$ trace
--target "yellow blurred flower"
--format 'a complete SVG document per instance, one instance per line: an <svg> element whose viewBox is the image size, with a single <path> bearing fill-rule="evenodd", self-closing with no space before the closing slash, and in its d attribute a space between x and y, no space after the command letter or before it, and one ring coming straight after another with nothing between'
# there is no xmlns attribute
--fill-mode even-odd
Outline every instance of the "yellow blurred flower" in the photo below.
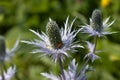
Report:
<svg viewBox="0 0 120 80"><path fill-rule="evenodd" d="M111 0L101 0L101 6L103 7L107 7L111 2Z"/></svg>
<svg viewBox="0 0 120 80"><path fill-rule="evenodd" d="M115 61L120 60L120 56L116 55L110 55L109 57L111 61Z"/></svg>

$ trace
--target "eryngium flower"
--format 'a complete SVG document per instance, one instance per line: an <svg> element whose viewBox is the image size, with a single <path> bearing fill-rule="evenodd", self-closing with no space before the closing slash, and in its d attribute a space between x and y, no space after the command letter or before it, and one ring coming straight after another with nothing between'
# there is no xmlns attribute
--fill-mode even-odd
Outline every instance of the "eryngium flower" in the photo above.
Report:
<svg viewBox="0 0 120 80"><path fill-rule="evenodd" d="M79 75L78 73L77 75L78 70L77 72L78 64L75 64L75 59L73 59L70 64L68 68L68 70L64 70L65 75L65 79L68 80L87 80L87 78L86 73L89 67L88 65L84 67L84 68ZM57 76L53 75L55 74L49 73L51 74L47 73L40 73L47 78L49 78L51 80L64 80L62 76L63 75Z"/></svg>
<svg viewBox="0 0 120 80"><path fill-rule="evenodd" d="M101 58L94 53L98 51L94 51L95 47L95 44L93 44L89 42L87 42L88 47L89 51L89 53L83 58L90 58L93 63L94 61L95 60Z"/></svg>
<svg viewBox="0 0 120 80"><path fill-rule="evenodd" d="M4 77L5 79L4 80L10 80L14 75L16 71L16 66L12 67L9 67L7 71L8 72L4 72ZM3 80L1 75L0 76L0 80Z"/></svg>
<svg viewBox="0 0 120 80"><path fill-rule="evenodd" d="M64 26L64 28L62 28L59 30L58 26L55 21L52 21L51 18L47 25L49 28L50 26L49 30L47 30L48 32L46 33L50 35L46 35L43 31L42 34L39 34L39 32L35 32L34 30L29 30L32 32L40 38L41 40L34 39L36 40L32 41L22 41L22 42L30 44L35 46L36 47L38 48L34 50L33 49L33 53L41 52L44 54L42 55L47 55L52 57L53 61L57 62L55 61L59 59L57 58L59 58L63 61L66 56L68 57L69 56L67 52L67 51L71 51L72 52L77 51L73 48L79 47L83 47L79 45L78 42L73 42L75 38L75 37L77 34L81 29L77 30L74 29L72 32L72 27L75 20L75 18L69 26L68 21L69 17L68 17ZM52 31L56 31L54 32L51 32L52 28L54 30ZM58 34L56 34L54 33L56 32ZM60 40L58 40L55 39L59 39ZM57 40L56 41L55 41L53 40Z"/></svg>
<svg viewBox="0 0 120 80"><path fill-rule="evenodd" d="M98 36L99 37L110 34L114 33L116 32L110 32L109 30L110 26L115 22L113 21L108 23L110 17L109 17L104 21L102 23L102 15L100 11L101 10L96 10L98 9L94 10L92 14L92 18L90 20L90 24L91 25L87 24L84 26L83 27L84 33L89 33L91 37L92 36Z"/></svg>
<svg viewBox="0 0 120 80"><path fill-rule="evenodd" d="M100 33L101 32L103 28L102 23L102 15L100 10L97 9L93 11L92 16L92 20L91 18L92 21L90 25L92 26L94 30L98 31Z"/></svg>
<svg viewBox="0 0 120 80"><path fill-rule="evenodd" d="M48 23L47 22L46 31L49 38L50 43L52 48L56 49L60 49L63 45L61 38L60 31L58 26L56 22L50 19Z"/></svg>
<svg viewBox="0 0 120 80"><path fill-rule="evenodd" d="M15 43L12 49L8 49L6 50L5 61L10 61L15 54L15 53L18 49L19 43L19 38Z"/></svg>
<svg viewBox="0 0 120 80"><path fill-rule="evenodd" d="M0 36L0 62L1 64L4 60L9 61L14 55L14 54L18 47L19 41L20 40L17 40L14 46L11 50L6 49L5 44L5 42L4 37Z"/></svg>

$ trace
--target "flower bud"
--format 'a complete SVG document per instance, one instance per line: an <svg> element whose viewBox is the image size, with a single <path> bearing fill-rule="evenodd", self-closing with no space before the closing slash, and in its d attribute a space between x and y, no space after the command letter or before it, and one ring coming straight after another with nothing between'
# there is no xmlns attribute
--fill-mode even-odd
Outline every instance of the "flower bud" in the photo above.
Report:
<svg viewBox="0 0 120 80"><path fill-rule="evenodd" d="M96 9L95 9L92 14L92 21L91 25L93 28L95 30L99 32L101 32L103 28L102 25L102 15L100 10Z"/></svg>
<svg viewBox="0 0 120 80"><path fill-rule="evenodd" d="M0 63L4 61L4 59L6 52L4 51L6 51L5 47L6 49L5 44L5 42L4 37L0 36Z"/></svg>
<svg viewBox="0 0 120 80"><path fill-rule="evenodd" d="M61 38L60 31L58 26L56 22L50 19L48 23L47 24L46 29L48 30L46 30L51 44L52 48L57 49L61 48L63 44Z"/></svg>

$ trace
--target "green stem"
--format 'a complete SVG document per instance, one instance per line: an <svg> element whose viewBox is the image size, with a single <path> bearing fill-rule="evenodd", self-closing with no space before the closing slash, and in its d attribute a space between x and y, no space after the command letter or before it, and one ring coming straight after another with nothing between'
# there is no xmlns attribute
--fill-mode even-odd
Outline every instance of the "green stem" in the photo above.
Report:
<svg viewBox="0 0 120 80"><path fill-rule="evenodd" d="M89 63L90 59L89 57L85 62L80 70L75 77L76 78L80 75L81 75L82 72L88 63ZM75 78L75 80L76 80L76 79Z"/></svg>
<svg viewBox="0 0 120 80"><path fill-rule="evenodd" d="M77 74L75 78L79 76L79 74L80 76L82 72L87 65L91 59L89 58L88 58L83 65L81 69ZM97 40L98 36L94 36L94 42L95 46L93 50L93 53L95 53L97 44Z"/></svg>
<svg viewBox="0 0 120 80"><path fill-rule="evenodd" d="M4 67L2 62L1 64L1 72L2 80L5 80L4 73L4 68L2 67Z"/></svg>
<svg viewBox="0 0 120 80"><path fill-rule="evenodd" d="M58 60L58 61L60 69L63 79L64 80L66 80L65 75L63 69L63 67L62 62L60 56Z"/></svg>
<svg viewBox="0 0 120 80"><path fill-rule="evenodd" d="M94 54L96 49L97 44L97 40L98 36L95 36L94 38L94 42L95 46L93 52Z"/></svg>
<svg viewBox="0 0 120 80"><path fill-rule="evenodd" d="M20 80L19 76L18 78L18 73L16 71L15 76L16 80Z"/></svg>

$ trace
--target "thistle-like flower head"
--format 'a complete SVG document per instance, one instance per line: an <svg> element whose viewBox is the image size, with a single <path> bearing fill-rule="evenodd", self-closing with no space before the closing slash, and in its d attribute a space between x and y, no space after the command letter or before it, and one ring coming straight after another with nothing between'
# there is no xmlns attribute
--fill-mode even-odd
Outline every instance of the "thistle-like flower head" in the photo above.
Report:
<svg viewBox="0 0 120 80"><path fill-rule="evenodd" d="M5 80L9 80L13 77L16 72L16 66L12 67L9 67L7 71L8 72L4 72L4 76ZM2 80L2 76L0 74L0 80Z"/></svg>
<svg viewBox="0 0 120 80"><path fill-rule="evenodd" d="M113 21L108 23L110 17L109 17L104 21L102 21L102 15L100 10L96 9L95 9L92 14L92 18L90 20L90 24L91 25L87 24L84 26L82 27L85 29L83 29L85 33L91 34L89 35L92 36L98 36L99 37L110 34L114 33L116 32L110 32L109 30L110 26L115 22Z"/></svg>
<svg viewBox="0 0 120 80"><path fill-rule="evenodd" d="M94 51L95 45L96 44L93 44L87 41L87 46L88 44L89 53L83 58L90 58L93 63L94 61L95 60L101 58L94 53L97 51Z"/></svg>
<svg viewBox="0 0 120 80"><path fill-rule="evenodd" d="M15 53L18 49L19 43L19 38L15 43L12 49L8 49L6 50L5 61L10 61L15 54Z"/></svg>
<svg viewBox="0 0 120 80"><path fill-rule="evenodd" d="M84 68L80 74L78 76L78 72L77 74L78 70L77 72L78 64L75 63L75 59L73 59L68 67L68 70L64 70L65 75L65 79L68 80L87 80L86 71L88 70L89 66L88 65L84 67ZM64 80L62 76L63 75L57 76L53 75L55 74L49 73L51 74L47 73L40 73L47 78L49 78L51 80Z"/></svg>
<svg viewBox="0 0 120 80"><path fill-rule="evenodd" d="M61 40L60 30L56 22L50 19L48 23L47 22L46 30L50 43L52 48L56 49L60 49L63 45L62 38Z"/></svg>
<svg viewBox="0 0 120 80"><path fill-rule="evenodd" d="M42 55L47 55L52 57L52 60L56 62L56 59L57 61L59 57L62 61L63 61L66 55L67 57L69 56L67 52L67 51L71 51L72 52L77 51L73 48L78 47L83 47L79 45L78 46L77 42L73 42L75 38L75 37L77 34L81 29L79 30L73 30L72 32L72 27L75 20L75 18L69 26L68 21L69 17L68 17L64 26L64 28L59 29L59 28L56 22L51 19L49 19L49 23L48 21L46 28L47 28L46 32L47 30L47 34L46 35L43 31L42 34L40 34L37 32L33 30L29 30L32 32L40 38L41 40L34 39L36 40L32 41L22 41L22 42L30 44L35 46L36 47L38 48L34 50L33 53L41 52L44 54Z"/></svg>
<svg viewBox="0 0 120 80"><path fill-rule="evenodd" d="M93 11L92 16L91 23L90 24L94 30L99 32L100 34L103 28L102 23L102 16L101 11L96 9L96 10Z"/></svg>
<svg viewBox="0 0 120 80"><path fill-rule="evenodd" d="M19 41L20 40L17 40L15 45L14 46L11 50L7 50L6 47L4 37L0 36L0 62L1 64L4 60L7 61L5 60L9 61L14 55L14 54L18 47Z"/></svg>

